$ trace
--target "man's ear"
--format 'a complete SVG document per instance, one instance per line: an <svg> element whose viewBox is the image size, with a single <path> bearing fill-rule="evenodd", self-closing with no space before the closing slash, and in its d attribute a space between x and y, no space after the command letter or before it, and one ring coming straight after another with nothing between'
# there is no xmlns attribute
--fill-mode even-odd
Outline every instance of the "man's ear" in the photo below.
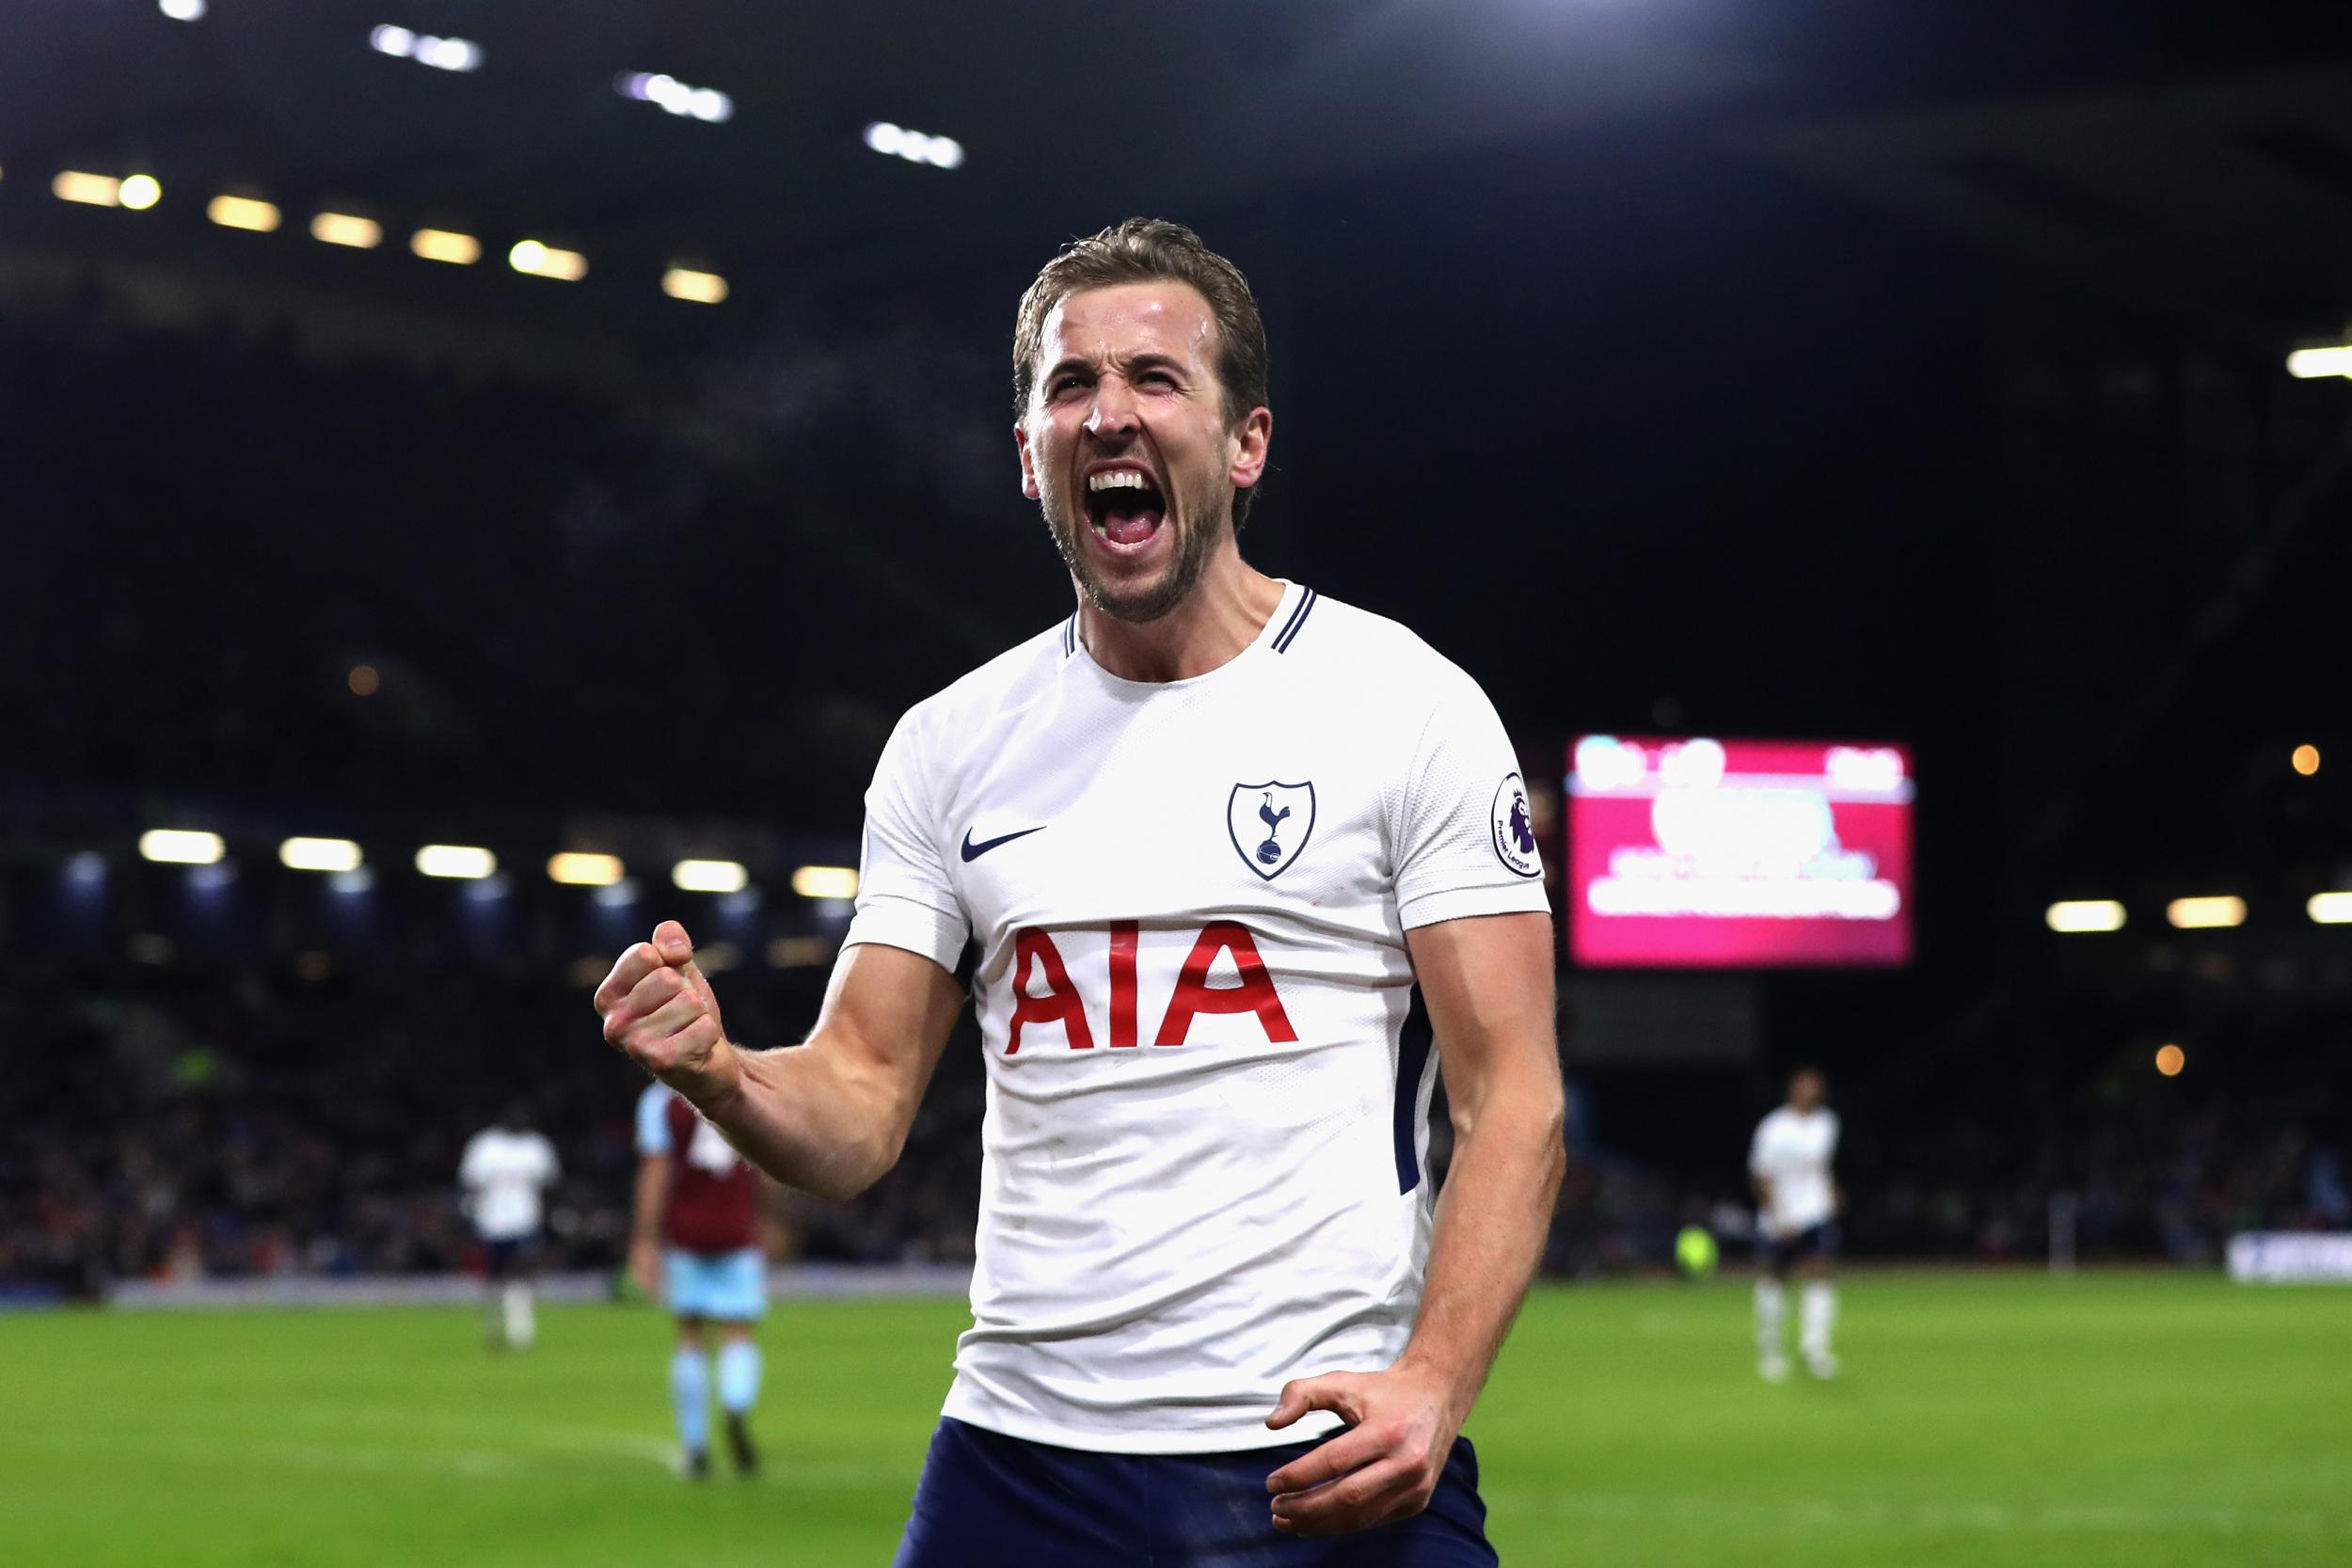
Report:
<svg viewBox="0 0 2352 1568"><path fill-rule="evenodd" d="M1250 411L1232 434L1236 451L1229 469L1229 482L1238 488L1253 487L1262 477L1267 464L1271 432L1271 411L1260 406Z"/></svg>
<svg viewBox="0 0 2352 1568"><path fill-rule="evenodd" d="M1023 492L1027 499L1034 500L1041 499L1036 476L1025 421L1015 425L1013 435L1018 454Z"/></svg>

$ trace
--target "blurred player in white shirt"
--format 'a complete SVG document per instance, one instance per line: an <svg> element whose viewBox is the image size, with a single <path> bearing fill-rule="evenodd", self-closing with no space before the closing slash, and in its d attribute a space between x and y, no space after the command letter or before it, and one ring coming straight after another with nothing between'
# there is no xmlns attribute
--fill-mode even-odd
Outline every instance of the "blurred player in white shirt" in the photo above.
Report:
<svg viewBox="0 0 2352 1568"><path fill-rule="evenodd" d="M459 1176L466 1193L465 1207L485 1246L485 1275L489 1283L487 1339L492 1350L529 1350L535 1334L532 1283L533 1253L541 1227L543 1192L558 1180L561 1171L553 1146L531 1126L528 1110L519 1104L509 1107L499 1123L473 1135L463 1153Z"/></svg>
<svg viewBox="0 0 2352 1568"><path fill-rule="evenodd" d="M1831 1345L1837 1303L1831 1275L1839 1243L1837 1221L1843 1198L1831 1172L1839 1135L1839 1118L1825 1106L1826 1081L1818 1069L1804 1067L1791 1076L1786 1103L1763 1117L1753 1138L1748 1165L1758 1207L1759 1274L1756 1286L1756 1323L1760 1374L1770 1382L1785 1381L1789 1372L1784 1333L1787 1280L1793 1271L1802 1280L1800 1350L1809 1372L1820 1379L1834 1377L1837 1364Z"/></svg>

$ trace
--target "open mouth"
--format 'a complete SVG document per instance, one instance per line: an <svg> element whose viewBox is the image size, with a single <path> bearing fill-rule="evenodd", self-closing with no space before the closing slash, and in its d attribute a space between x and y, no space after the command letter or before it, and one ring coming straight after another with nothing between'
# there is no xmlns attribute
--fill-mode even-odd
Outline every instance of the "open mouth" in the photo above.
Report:
<svg viewBox="0 0 2352 1568"><path fill-rule="evenodd" d="M1094 531L1108 544L1123 549L1136 548L1150 542L1166 519L1166 499L1152 477L1137 469L1117 468L1095 471L1086 479L1086 505Z"/></svg>

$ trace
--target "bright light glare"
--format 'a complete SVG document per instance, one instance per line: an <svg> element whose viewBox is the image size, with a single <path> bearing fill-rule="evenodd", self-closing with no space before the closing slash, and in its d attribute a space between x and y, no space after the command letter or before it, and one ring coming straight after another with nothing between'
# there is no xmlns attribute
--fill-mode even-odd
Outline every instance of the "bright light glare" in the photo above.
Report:
<svg viewBox="0 0 2352 1568"><path fill-rule="evenodd" d="M2179 1045L2168 1043L2162 1046L2155 1054L2155 1067L2162 1075L2169 1077L2178 1076L2184 1070L2185 1060L2185 1053Z"/></svg>
<svg viewBox="0 0 2352 1568"><path fill-rule="evenodd" d="M480 259L481 245L472 235L431 229L416 230L411 239L411 251L420 258L462 265L471 264Z"/></svg>
<svg viewBox="0 0 2352 1568"><path fill-rule="evenodd" d="M138 843L140 856L151 862L199 865L209 865L220 861L225 851L224 840L217 833L201 831L157 829L143 832Z"/></svg>
<svg viewBox="0 0 2352 1568"><path fill-rule="evenodd" d="M310 234L323 243L357 248L373 248L382 242L382 230L379 224L363 216L328 212L316 214L310 223Z"/></svg>
<svg viewBox="0 0 2352 1568"><path fill-rule="evenodd" d="M2290 354L2286 361L2286 368L2291 375L2303 379L2341 376L2352 376L2352 345L2300 350Z"/></svg>
<svg viewBox="0 0 2352 1568"><path fill-rule="evenodd" d="M468 40L453 38L421 39L414 55L420 62L440 70L464 72L478 70L485 56L481 46Z"/></svg>
<svg viewBox="0 0 2352 1568"><path fill-rule="evenodd" d="M965 154L960 143L948 136L929 135L884 121L870 123L864 132L864 142L874 151L946 169L958 167L963 163Z"/></svg>
<svg viewBox="0 0 2352 1568"><path fill-rule="evenodd" d="M720 860L684 860L674 864L672 878L674 885L683 891L705 893L730 894L741 890L748 881L748 872L740 863Z"/></svg>
<svg viewBox="0 0 2352 1568"><path fill-rule="evenodd" d="M550 246L532 238L517 242L510 250L508 260L514 270L528 275L567 281L576 281L586 275L587 267L586 260L580 253Z"/></svg>
<svg viewBox="0 0 2352 1568"><path fill-rule="evenodd" d="M2167 919L2175 928L2191 929L2233 927L2243 924L2247 915L2247 907L2243 898L2233 895L2213 895L2173 899L2167 907Z"/></svg>
<svg viewBox="0 0 2352 1568"><path fill-rule="evenodd" d="M156 205L162 194L160 183L154 177L144 174L135 174L123 179L119 189L119 198L121 207L141 212Z"/></svg>
<svg viewBox="0 0 2352 1568"><path fill-rule="evenodd" d="M183 22L194 22L201 19L206 13L207 8L206 0L158 0L158 8L165 17Z"/></svg>
<svg viewBox="0 0 2352 1568"><path fill-rule="evenodd" d="M207 216L218 226L258 232L274 232L281 224L280 209L266 201L233 196L224 195L214 198L207 205Z"/></svg>
<svg viewBox="0 0 2352 1568"><path fill-rule="evenodd" d="M279 847L279 860L289 869L326 872L347 872L357 870L363 861L360 845L345 839L296 836L283 840Z"/></svg>
<svg viewBox="0 0 2352 1568"><path fill-rule="evenodd" d="M2074 900L2053 903L2047 910L2045 919L2050 930L2061 933L2109 932L2122 928L2125 922L2124 907L2119 902L2111 900Z"/></svg>
<svg viewBox="0 0 2352 1568"><path fill-rule="evenodd" d="M708 123L719 123L730 119L733 113L733 103L728 95L716 89L705 87L694 90L688 99L687 111L691 117Z"/></svg>
<svg viewBox="0 0 2352 1568"><path fill-rule="evenodd" d="M564 852L551 856L547 867L549 878L558 884L602 887L618 883L624 876L623 863L616 857L601 853Z"/></svg>
<svg viewBox="0 0 2352 1568"><path fill-rule="evenodd" d="M497 862L491 851L476 847L428 845L419 850L415 859L416 870L428 877L470 879L486 879L496 871Z"/></svg>
<svg viewBox="0 0 2352 1568"><path fill-rule="evenodd" d="M855 897L860 883L856 868L842 866L806 865L797 869L790 879L793 892L801 896L811 899L848 899Z"/></svg>
<svg viewBox="0 0 2352 1568"><path fill-rule="evenodd" d="M662 281L663 293L675 299L715 305L728 298L729 289L726 279L716 274L676 267L665 271Z"/></svg>
<svg viewBox="0 0 2352 1568"><path fill-rule="evenodd" d="M2321 893L2313 895L2307 903L2307 913L2314 923L2331 925L2352 925L2352 892L2338 891Z"/></svg>
<svg viewBox="0 0 2352 1568"><path fill-rule="evenodd" d="M2306 743L2296 746L2291 755L2291 766L2297 774L2307 777L2315 775L2321 768L2321 754L2315 746Z"/></svg>
<svg viewBox="0 0 2352 1568"><path fill-rule="evenodd" d="M67 170L56 175L52 183L53 194L60 199L80 204L117 206L120 201L121 182L112 177L82 171Z"/></svg>
<svg viewBox="0 0 2352 1568"><path fill-rule="evenodd" d="M380 53L405 57L410 54L417 41L417 35L407 28L394 25L380 25L371 30L370 40L372 47Z"/></svg>

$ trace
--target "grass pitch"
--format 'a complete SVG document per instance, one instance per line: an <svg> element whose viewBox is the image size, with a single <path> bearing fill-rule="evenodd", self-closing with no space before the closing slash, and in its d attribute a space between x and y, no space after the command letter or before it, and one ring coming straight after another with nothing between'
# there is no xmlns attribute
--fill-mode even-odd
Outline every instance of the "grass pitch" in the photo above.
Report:
<svg viewBox="0 0 2352 1568"><path fill-rule="evenodd" d="M1864 1276L1845 1283L1839 1382L1764 1386L1752 1371L1745 1285L1544 1288L1532 1300L1469 1432L1481 1448L1492 1535L1510 1568L2064 1564L2071 1568L2352 1563L2352 1291L2238 1289L2209 1277ZM769 1466L758 1482L680 1483L668 1470L667 1321L647 1307L543 1309L539 1349L521 1358L485 1355L476 1315L455 1310L65 1313L0 1317L0 1560L13 1564L437 1568L559 1563L570 1568L831 1568L888 1562L944 1387L959 1304L781 1305L764 1327L769 1376L758 1421Z"/></svg>

